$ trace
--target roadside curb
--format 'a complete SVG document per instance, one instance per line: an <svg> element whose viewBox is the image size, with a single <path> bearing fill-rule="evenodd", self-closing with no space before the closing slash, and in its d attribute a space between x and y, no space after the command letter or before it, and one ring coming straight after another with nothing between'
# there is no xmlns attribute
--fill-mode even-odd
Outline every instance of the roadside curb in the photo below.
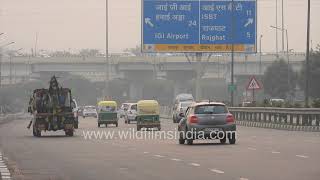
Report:
<svg viewBox="0 0 320 180"><path fill-rule="evenodd" d="M243 121L236 121L236 124L240 126L251 127L261 128L270 129L284 130L291 131L296 131L313 132L320 132L320 126L305 126L287 125L283 124L265 123L261 122Z"/></svg>

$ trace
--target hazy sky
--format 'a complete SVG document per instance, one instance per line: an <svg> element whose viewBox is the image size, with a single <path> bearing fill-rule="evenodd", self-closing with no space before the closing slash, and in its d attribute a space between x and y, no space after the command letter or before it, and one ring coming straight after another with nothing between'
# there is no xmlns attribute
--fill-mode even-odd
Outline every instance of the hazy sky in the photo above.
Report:
<svg viewBox="0 0 320 180"><path fill-rule="evenodd" d="M0 31L5 33L1 38L0 43L11 41L17 42L12 48L23 48L29 51L34 45L37 31L39 35L38 45L38 49L62 50L88 48L105 49L105 0L0 0ZM141 26L140 22L141 10L141 0L109 0L109 47L111 52L119 52L126 48L133 47L140 44L141 34ZM306 37L306 28L307 0L284 0L285 8L285 25L289 31L289 48L301 52L305 51ZM275 4L276 0L258 0L258 34L263 34L263 51L275 51L275 31L268 26L275 25ZM313 47L320 43L320 25L319 21L320 13L320 0L311 0L312 5L311 36L313 43ZM281 50L281 34L279 31L279 47ZM279 7L281 0L279 0ZM279 24L281 22L279 17Z"/></svg>

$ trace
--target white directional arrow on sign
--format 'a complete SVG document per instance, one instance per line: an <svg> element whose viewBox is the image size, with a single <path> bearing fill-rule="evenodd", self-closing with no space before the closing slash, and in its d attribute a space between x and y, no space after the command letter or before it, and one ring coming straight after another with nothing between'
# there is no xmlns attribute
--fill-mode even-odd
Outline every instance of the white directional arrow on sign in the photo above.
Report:
<svg viewBox="0 0 320 180"><path fill-rule="evenodd" d="M248 27L250 25L254 23L254 19L253 18L249 18L248 17L247 22L244 26L244 27Z"/></svg>
<svg viewBox="0 0 320 180"><path fill-rule="evenodd" d="M151 27L154 27L154 24L152 23L150 18L145 18L145 23Z"/></svg>

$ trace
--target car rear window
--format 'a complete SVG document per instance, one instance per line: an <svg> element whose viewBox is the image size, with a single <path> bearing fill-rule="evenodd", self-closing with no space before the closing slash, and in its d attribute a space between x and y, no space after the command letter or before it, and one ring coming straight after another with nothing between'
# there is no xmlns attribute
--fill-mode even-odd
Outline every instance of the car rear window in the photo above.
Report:
<svg viewBox="0 0 320 180"><path fill-rule="evenodd" d="M195 109L195 114L224 114L228 113L228 111L226 107L227 106L221 105L200 105L202 106L197 106Z"/></svg>

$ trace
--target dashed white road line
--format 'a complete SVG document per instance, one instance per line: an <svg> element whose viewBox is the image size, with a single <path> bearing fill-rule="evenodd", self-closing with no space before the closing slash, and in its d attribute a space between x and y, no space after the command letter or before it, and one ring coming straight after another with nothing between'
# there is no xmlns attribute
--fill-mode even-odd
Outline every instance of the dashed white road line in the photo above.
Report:
<svg viewBox="0 0 320 180"><path fill-rule="evenodd" d="M9 176L2 176L2 179L5 180L10 180L12 178Z"/></svg>
<svg viewBox="0 0 320 180"><path fill-rule="evenodd" d="M165 157L166 156L158 155L153 155L156 157L161 158Z"/></svg>
<svg viewBox="0 0 320 180"><path fill-rule="evenodd" d="M224 174L224 171L223 171L216 169L211 169L209 170L218 174Z"/></svg>
<svg viewBox="0 0 320 180"><path fill-rule="evenodd" d="M177 161L183 161L180 159L173 158L170 160L175 161L179 162Z"/></svg>
<svg viewBox="0 0 320 180"><path fill-rule="evenodd" d="M247 149L252 150L258 150L255 148L250 147Z"/></svg>
<svg viewBox="0 0 320 180"><path fill-rule="evenodd" d="M149 152L142 152L145 154L149 154Z"/></svg>
<svg viewBox="0 0 320 180"><path fill-rule="evenodd" d="M242 178L241 176L240 180L250 180L247 178Z"/></svg>
<svg viewBox="0 0 320 180"><path fill-rule="evenodd" d="M199 165L201 164L194 163L189 163L189 165L197 167L201 166Z"/></svg>
<svg viewBox="0 0 320 180"><path fill-rule="evenodd" d="M273 151L270 153L275 154L279 154L281 153L277 151Z"/></svg>
<svg viewBox="0 0 320 180"><path fill-rule="evenodd" d="M309 158L309 156L303 155L296 155L296 157L305 158Z"/></svg>

